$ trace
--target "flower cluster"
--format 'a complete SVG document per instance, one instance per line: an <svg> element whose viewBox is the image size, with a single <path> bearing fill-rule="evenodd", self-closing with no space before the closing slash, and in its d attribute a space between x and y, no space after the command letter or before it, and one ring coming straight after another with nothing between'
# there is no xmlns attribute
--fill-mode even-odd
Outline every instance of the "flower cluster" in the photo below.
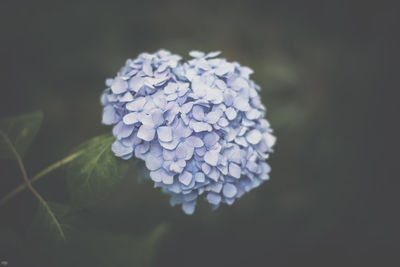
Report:
<svg viewBox="0 0 400 267"><path fill-rule="evenodd" d="M268 158L276 139L272 134L268 121L264 119L265 110L258 93L260 89L249 77L252 72L250 68L218 58L219 52L204 53L197 51L190 52L191 60L181 63L181 57L163 49L154 54L142 53L136 60L129 59L114 79L106 79L107 88L100 99L104 107L102 123L114 126L113 133L116 139L112 146L115 155L124 159L128 159L134 156L143 160L156 187L161 187L163 191L171 196L171 205L181 205L185 214L193 214L198 197L204 195L213 208L217 208L221 203L231 204L245 193L256 187L269 178L270 167L264 160Z"/></svg>

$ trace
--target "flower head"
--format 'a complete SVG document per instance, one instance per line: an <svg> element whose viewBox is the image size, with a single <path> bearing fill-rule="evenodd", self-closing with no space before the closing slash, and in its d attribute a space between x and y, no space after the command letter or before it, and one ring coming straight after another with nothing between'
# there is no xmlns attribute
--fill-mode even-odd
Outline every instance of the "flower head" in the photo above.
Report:
<svg viewBox="0 0 400 267"><path fill-rule="evenodd" d="M253 71L235 62L229 62L221 58L215 58L220 52L205 53L197 51L190 52L192 59L184 63L180 62L181 57L164 50L152 54L143 53L136 59L127 61L115 78L106 80L107 89L103 93L101 100L103 107L103 124L113 125L113 133L116 139L112 147L114 154L124 159L128 159L134 156L143 160L156 187L161 187L163 191L171 196L171 205L181 205L184 213L193 214L198 198L203 195L213 208L217 208L222 202L230 205L244 194L269 179L270 166L265 162L276 140L268 122L264 118L266 110L262 104L258 92L261 88L248 78Z"/></svg>

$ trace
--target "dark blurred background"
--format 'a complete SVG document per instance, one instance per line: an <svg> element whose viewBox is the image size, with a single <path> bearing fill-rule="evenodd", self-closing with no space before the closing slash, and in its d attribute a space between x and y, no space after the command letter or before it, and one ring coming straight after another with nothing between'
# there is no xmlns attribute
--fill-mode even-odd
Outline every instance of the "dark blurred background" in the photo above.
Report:
<svg viewBox="0 0 400 267"><path fill-rule="evenodd" d="M397 38L399 27L398 6L382 1L159 1L21 1L1 0L0 5L0 116L5 117L35 110L44 110L45 116L44 125L25 158L28 173L33 174L66 155L75 145L111 129L101 125L101 108L99 101L106 77L112 77L128 58L133 58L143 51L154 52L161 47L185 56L192 49L208 51L221 50L228 60L237 61L254 69L253 79L262 87L262 98L268 109L267 116L278 138L274 153L269 161L272 167L271 180L230 206L212 211L202 202L193 216L186 216L177 208L169 207L168 198L148 182L137 183L133 173L126 178L116 194L96 212L109 229L127 234L144 232L161 222L167 222L171 228L155 256L155 266L398 266L399 237L398 176L394 169L398 156L389 138L399 136L393 126L399 121L390 117L397 114L398 96L389 97L398 87ZM38 204L28 191L14 199L0 210L0 225L13 231L16 236L23 236ZM36 184L36 188L50 201L68 200L61 171ZM0 197L22 182L17 165L11 161L1 163ZM9 249L1 255L8 258L10 267L23 256Z"/></svg>

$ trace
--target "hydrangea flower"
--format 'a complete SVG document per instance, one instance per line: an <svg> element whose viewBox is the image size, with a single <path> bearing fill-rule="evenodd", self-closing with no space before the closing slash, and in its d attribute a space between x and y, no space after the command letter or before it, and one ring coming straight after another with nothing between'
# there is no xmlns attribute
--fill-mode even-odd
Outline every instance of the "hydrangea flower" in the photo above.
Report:
<svg viewBox="0 0 400 267"><path fill-rule="evenodd" d="M143 160L155 187L161 187L163 192L171 196L170 205L180 205L186 214L193 214L198 199L203 196L215 210L222 202L230 205L244 194L269 179L270 166L265 162L276 140L268 122L264 117L266 112L258 93L261 88L248 78L253 71L235 62L229 62L222 58L216 58L220 52L205 53L197 51L190 52L191 60L181 63L181 57L164 50L153 54L143 53L133 60L128 59L115 78L106 80L107 87L102 96L103 114L102 123L113 126L113 134L116 139L112 146L115 155L124 159L135 157Z"/></svg>

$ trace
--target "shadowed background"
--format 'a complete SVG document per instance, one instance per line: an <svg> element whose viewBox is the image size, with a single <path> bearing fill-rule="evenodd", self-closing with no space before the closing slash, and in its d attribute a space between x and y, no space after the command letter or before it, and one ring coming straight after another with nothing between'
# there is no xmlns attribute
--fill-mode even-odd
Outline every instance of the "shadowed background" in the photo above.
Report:
<svg viewBox="0 0 400 267"><path fill-rule="evenodd" d="M394 186L394 171L390 165L396 158L384 147L395 133L384 126L391 120L387 114L395 114L396 98L385 98L387 89L398 89L392 76L397 65L392 60L398 48L395 32L399 28L396 7L381 2L349 1L276 3L265 1L71 1L17 1L3 0L0 4L0 116L4 117L34 110L44 110L45 116L44 125L25 158L28 173L33 174L66 155L75 146L91 137L112 129L101 125L101 106L99 102L105 78L114 76L127 58L133 58L143 51L153 52L161 48L186 56L190 50L223 51L222 56L256 70L252 77L262 88L262 99L268 109L267 116L278 138L274 153L269 161L272 167L271 180L236 202L232 207L223 206L213 212L202 201L193 216L186 216L177 208L170 207L166 196L148 182L137 183L134 171L130 172L114 196L95 211L97 219L110 229L127 234L144 232L161 222L167 222L170 228L155 257L156 266L391 266L399 247L394 243L398 225L398 191ZM12 230L17 236L25 233L37 205L30 193L24 192L0 210L0 225ZM57 172L35 185L47 200L60 201L67 200L62 172ZM1 162L0 197L22 182L17 165L12 161ZM8 259L10 266L18 266L12 262L24 262L19 251L5 249L0 256ZM82 266L91 266L82 259Z"/></svg>

